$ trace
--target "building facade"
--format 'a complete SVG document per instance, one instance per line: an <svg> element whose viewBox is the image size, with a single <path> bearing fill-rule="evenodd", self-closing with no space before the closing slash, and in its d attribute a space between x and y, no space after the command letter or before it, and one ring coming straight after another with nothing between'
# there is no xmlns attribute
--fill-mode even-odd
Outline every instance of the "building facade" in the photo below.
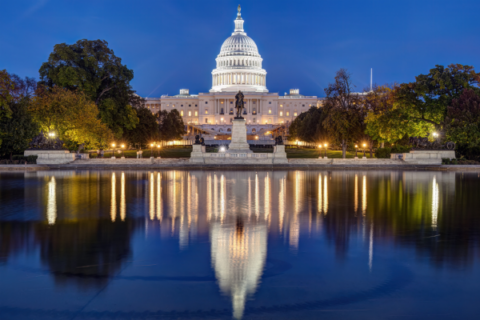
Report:
<svg viewBox="0 0 480 320"><path fill-rule="evenodd" d="M267 71L262 68L263 60L254 41L246 34L243 27L244 23L239 6L237 17L234 21L235 29L231 36L225 40L216 59L216 67L212 72L212 87L208 93L190 94L188 89L181 89L180 94L173 96L163 95L159 98L146 98L146 107L153 112L177 109L186 124L216 132L226 133L234 117L234 111L235 95L241 90L244 95L245 107L243 116L246 120L248 132L254 134L262 129L267 130L279 125L291 123L301 112L307 111L312 106L321 107L321 101L318 97L301 95L298 89L291 89L289 94L281 96L277 93L270 93L266 86Z"/></svg>

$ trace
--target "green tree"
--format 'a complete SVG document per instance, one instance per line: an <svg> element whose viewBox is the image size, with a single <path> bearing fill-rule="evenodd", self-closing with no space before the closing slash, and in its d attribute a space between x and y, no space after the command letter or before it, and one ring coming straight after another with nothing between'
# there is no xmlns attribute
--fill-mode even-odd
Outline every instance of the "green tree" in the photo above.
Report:
<svg viewBox="0 0 480 320"><path fill-rule="evenodd" d="M157 121L159 125L160 138L165 141L178 140L182 139L182 138L185 133L185 126L182 118L178 110L174 109L169 112L165 110L159 111L156 115Z"/></svg>
<svg viewBox="0 0 480 320"><path fill-rule="evenodd" d="M10 118L11 114L11 110L9 104L13 99L11 92L14 88L13 82L10 76L6 70L0 70L0 121L6 118ZM1 139L2 133L0 128L0 146L2 143L2 137Z"/></svg>
<svg viewBox="0 0 480 320"><path fill-rule="evenodd" d="M0 155L9 155L11 160L14 153L23 153L28 147L30 142L39 132L39 126L34 121L32 115L28 112L29 100L26 96L25 98L18 102L11 103L10 108L12 112L11 117L0 120L0 128L2 143L0 147Z"/></svg>
<svg viewBox="0 0 480 320"><path fill-rule="evenodd" d="M451 104L454 99L458 98L464 89L476 87L480 82L480 73L476 73L473 67L465 65L455 64L451 64L446 68L440 65L436 65L426 76L422 74L416 77L416 81L412 83L402 84L395 94L396 100L401 106L402 118L419 123L425 123L433 125L437 131L444 132L447 122L447 109Z"/></svg>
<svg viewBox="0 0 480 320"><path fill-rule="evenodd" d="M100 119L113 131L117 138L121 136L124 130L133 129L139 121L134 107L142 105L143 101L131 87L130 82L134 78L133 70L127 68L108 46L108 42L101 40L84 40L78 40L75 44L69 45L64 43L55 45L54 50L49 57L48 62L43 63L39 71L42 84L51 88L57 86L73 91L81 91L97 105L100 112Z"/></svg>
<svg viewBox="0 0 480 320"><path fill-rule="evenodd" d="M364 108L367 112L365 118L365 133L373 140L382 143L386 142L391 143L395 143L405 137L416 136L424 136L433 130L433 126L429 123L415 121L410 119L408 114L403 110L402 105L397 102L395 92L399 89L397 85L390 86L386 85L383 86L375 86L372 91L368 92L364 100Z"/></svg>
<svg viewBox="0 0 480 320"><path fill-rule="evenodd" d="M78 144L84 143L86 148L96 148L105 147L113 139L113 135L109 128L98 117L98 107L82 92L76 92L57 87L50 90L38 89L38 94L30 105L29 110L42 131L47 132L53 131L57 133L59 138L69 145L72 145L71 142Z"/></svg>
<svg viewBox="0 0 480 320"><path fill-rule="evenodd" d="M325 90L326 96L324 107L325 117L322 123L325 128L329 131L329 135L333 143L341 145L342 151L342 156L346 159L346 152L348 144L354 143L363 136L362 123L363 123L362 114L362 102L361 97L357 94L352 92L352 86L350 76L345 69L340 69L335 76L335 82L330 84Z"/></svg>
<svg viewBox="0 0 480 320"><path fill-rule="evenodd" d="M302 141L311 142L320 142L328 140L327 130L323 127L323 122L325 115L322 108L312 107L306 112L302 112L292 123L289 128L289 139L298 139Z"/></svg>
<svg viewBox="0 0 480 320"><path fill-rule="evenodd" d="M134 129L125 130L124 135L124 139L132 144L139 143L143 145L148 143L152 141L156 141L160 139L160 135L159 126L157 122L156 117L151 111L144 107L140 107L142 108L137 109L137 115L139 119L139 123L137 125Z"/></svg>
<svg viewBox="0 0 480 320"><path fill-rule="evenodd" d="M447 138L459 144L467 145L471 148L476 148L480 147L480 96L479 92L472 89L465 89L459 97L459 98L453 100L451 104L448 108L447 117Z"/></svg>

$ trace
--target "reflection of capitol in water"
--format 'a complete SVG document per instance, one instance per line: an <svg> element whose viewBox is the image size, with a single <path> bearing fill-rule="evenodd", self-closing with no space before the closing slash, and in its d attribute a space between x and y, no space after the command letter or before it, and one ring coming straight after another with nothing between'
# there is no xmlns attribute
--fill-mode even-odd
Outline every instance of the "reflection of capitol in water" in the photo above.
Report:
<svg viewBox="0 0 480 320"><path fill-rule="evenodd" d="M365 263L371 271L374 266L375 240L400 241L390 235L400 232L405 223L425 225L433 233L437 232L442 221L442 213L445 195L455 194L455 173L372 171L368 172L340 171L245 171L241 172L187 171L116 172L107 173L39 173L38 177L45 180L44 217L48 225L54 225L65 218L65 206L75 202L89 207L68 214L79 216L81 212L106 212L112 222L121 223L133 218L145 218L145 236L157 229L162 237L178 237L180 250L185 250L199 236L210 235L211 261L221 292L232 300L234 318L242 318L248 299L257 291L266 263L268 234L282 237L293 252L300 249L302 235L324 235L335 247L335 252L340 258L348 252L349 238L356 234L361 238L368 252ZM82 184L93 177L97 180L97 185L89 185L87 191ZM84 198L78 199L78 190L82 190Z"/></svg>

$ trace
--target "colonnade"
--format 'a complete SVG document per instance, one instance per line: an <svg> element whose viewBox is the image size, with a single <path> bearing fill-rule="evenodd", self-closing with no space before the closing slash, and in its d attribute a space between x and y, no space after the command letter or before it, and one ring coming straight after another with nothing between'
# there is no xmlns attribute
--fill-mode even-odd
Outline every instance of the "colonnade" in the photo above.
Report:
<svg viewBox="0 0 480 320"><path fill-rule="evenodd" d="M237 84L250 85L254 85L265 86L266 80L266 76L262 74L242 73L227 73L221 74L213 75L213 86L222 85L233 85Z"/></svg>
<svg viewBox="0 0 480 320"><path fill-rule="evenodd" d="M245 103L245 110L246 110L248 114L260 114L261 112L262 100L260 99L244 99ZM228 114L230 110L230 108L234 109L234 114L235 112L234 105L229 103L230 99L215 99L215 114L220 114L222 107L224 110L224 114ZM252 112L255 111L255 113Z"/></svg>

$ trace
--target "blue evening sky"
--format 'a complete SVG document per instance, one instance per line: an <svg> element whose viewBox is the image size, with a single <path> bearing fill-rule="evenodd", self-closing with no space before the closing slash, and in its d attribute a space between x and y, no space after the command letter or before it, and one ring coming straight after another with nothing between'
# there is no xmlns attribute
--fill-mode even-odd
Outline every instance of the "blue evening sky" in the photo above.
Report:
<svg viewBox="0 0 480 320"><path fill-rule="evenodd" d="M370 68L373 68L374 83L412 82L417 74L426 73L437 64L447 65L453 63L473 65L480 72L480 0L430 0L401 1L279 0L105 0L49 1L3 0L1 6L2 27L0 31L0 68L22 76L38 77L38 70L57 43L73 43L80 39L104 39L129 68L134 70L135 77L132 84L137 93L145 97L157 97L163 94L176 95L180 88L189 88L191 93L208 92L211 86L211 73L222 43L233 31L237 5L241 3L246 33L255 41L264 60L264 67L267 72L267 86L270 91L282 94L291 88L299 88L302 94L324 96L324 89L333 79L338 68L346 68L352 75L353 81L359 91L369 85Z"/></svg>

